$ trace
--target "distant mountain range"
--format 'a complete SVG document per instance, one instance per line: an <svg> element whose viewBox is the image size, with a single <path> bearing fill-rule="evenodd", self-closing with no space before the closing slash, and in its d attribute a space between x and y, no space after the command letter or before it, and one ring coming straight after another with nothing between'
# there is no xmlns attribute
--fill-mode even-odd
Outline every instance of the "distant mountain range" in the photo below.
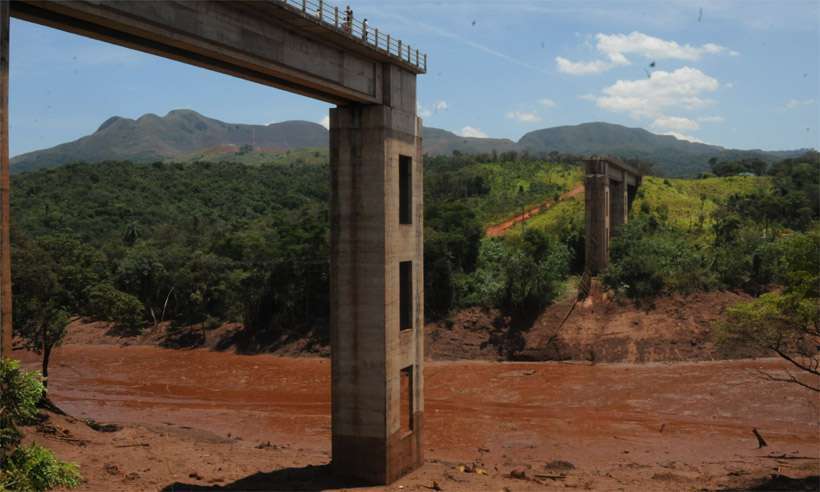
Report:
<svg viewBox="0 0 820 492"><path fill-rule="evenodd" d="M148 113L135 120L115 116L107 120L91 135L47 149L22 154L11 159L12 173L55 167L74 162L93 162L109 160L127 160L137 162L172 161L229 161L258 163L290 151L302 149L327 149L329 137L328 131L319 124L303 121L289 121L267 125L232 124L206 117L192 110L173 110L163 117ZM713 157L720 159L759 158L770 161L801 155L806 149L786 151L738 150L680 140L672 136L654 134L643 129L599 122L537 130L526 134L517 142L507 139L463 137L449 131L427 127L423 129L424 152L431 155L451 154L454 150L464 153L483 153L517 151L612 155L624 158L640 158L654 162L657 169L670 176L689 176L708 170L708 160Z"/></svg>

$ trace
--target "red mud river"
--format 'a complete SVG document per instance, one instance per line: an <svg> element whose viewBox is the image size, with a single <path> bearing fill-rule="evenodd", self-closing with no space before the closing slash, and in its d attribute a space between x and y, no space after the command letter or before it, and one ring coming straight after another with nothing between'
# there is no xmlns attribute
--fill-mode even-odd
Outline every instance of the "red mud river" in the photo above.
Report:
<svg viewBox="0 0 820 492"><path fill-rule="evenodd" d="M427 490L436 483L441 490L541 490L574 487L602 490L668 490L719 489L775 473L798 478L817 474L820 445L817 396L795 386L763 380L755 369L774 371L784 367L780 360L758 360L641 365L536 363L428 362L425 369L425 466L388 489ZM184 490L198 486L228 487L232 490L318 490L337 485L315 476L313 465L326 465L330 454L330 361L326 359L247 356L201 350L179 351L148 347L71 345L58 349L51 364L50 396L69 415L125 425L120 432L99 433L71 420L51 419L74 440L35 435L63 458L79 463L87 482L81 490ZM458 465L475 463L488 474L465 473ZM770 445L760 450L751 429L757 428ZM508 476L514 468L524 468L526 479L515 479ZM36 367L37 358L30 354L19 354L29 367ZM556 470L555 459L571 463L575 468Z"/></svg>

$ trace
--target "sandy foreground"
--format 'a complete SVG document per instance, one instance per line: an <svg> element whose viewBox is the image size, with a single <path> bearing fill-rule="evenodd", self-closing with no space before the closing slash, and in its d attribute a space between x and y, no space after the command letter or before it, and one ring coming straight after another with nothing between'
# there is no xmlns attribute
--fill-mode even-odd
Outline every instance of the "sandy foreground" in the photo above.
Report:
<svg viewBox="0 0 820 492"><path fill-rule="evenodd" d="M484 362L428 362L425 371L426 465L383 490L515 491L575 488L599 490L819 490L820 486L820 402L815 394L795 386L763 380L757 370L778 371L786 366L778 359L660 364L512 363ZM86 481L80 490L106 491L181 490L305 490L352 489L361 485L338 482L330 474L330 360L318 358L286 358L267 355L247 356L203 350L179 351L144 346L70 345L58 349L52 361L50 398L72 417L54 416L29 432L29 438L54 449L61 458L78 464ZM78 419L87 419L122 425L115 432L97 432ZM31 353L15 354L35 369L39 360ZM769 445L759 450L753 428L758 429Z"/></svg>

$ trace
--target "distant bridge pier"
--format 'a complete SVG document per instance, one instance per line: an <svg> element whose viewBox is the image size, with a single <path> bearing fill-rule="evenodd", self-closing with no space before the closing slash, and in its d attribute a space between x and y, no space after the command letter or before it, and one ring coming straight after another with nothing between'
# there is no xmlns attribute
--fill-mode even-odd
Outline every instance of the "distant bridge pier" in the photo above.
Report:
<svg viewBox="0 0 820 492"><path fill-rule="evenodd" d="M638 187L641 181L641 175L635 170L617 159L609 157L593 157L585 161L585 262L587 271L594 276L604 271L609 265L610 240L628 220L628 215Z"/></svg>

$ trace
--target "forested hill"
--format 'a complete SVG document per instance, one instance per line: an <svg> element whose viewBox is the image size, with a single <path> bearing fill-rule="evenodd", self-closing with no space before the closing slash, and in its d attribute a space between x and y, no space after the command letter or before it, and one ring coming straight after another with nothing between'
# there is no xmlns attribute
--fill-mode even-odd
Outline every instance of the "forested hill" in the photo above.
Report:
<svg viewBox="0 0 820 492"><path fill-rule="evenodd" d="M11 197L14 322L17 333L33 333L76 315L113 321L125 329L139 331L168 319L176 326L198 325L203 332L224 322L239 322L244 326L238 346L249 351L268 350L283 340L311 337L326 344L329 301L329 165L319 157L313 163L298 156L294 161L252 166L240 163L163 163L139 164L116 162L71 165L13 176ZM632 218L613 245L613 262L604 280L614 290L639 298L695 289L739 289L760 293L774 282L783 282L784 261L803 257L816 263L820 245L818 180L820 159L816 153L758 170L762 176L730 176L747 173L745 163L721 163L714 169L727 176L693 180L647 178L639 191ZM473 307L500 309L510 316L533 314L557 297L569 274L583 271L584 220L582 200L567 200L503 237L484 238L484 227L548 200L552 201L581 181L581 170L576 161L550 162L508 154L498 159L462 155L429 157L425 162L424 233L425 311L428 319L441 319L458 309ZM519 350L515 330L499 338L500 350ZM816 290L817 282L803 275L807 285Z"/></svg>
<svg viewBox="0 0 820 492"><path fill-rule="evenodd" d="M327 129L318 124L304 121L289 121L265 126L229 123L210 118L190 110L173 110L163 117L148 113L135 120L112 116L92 134L52 148L19 155L10 160L14 173L55 167L75 162L98 162L109 160L140 162L192 162L199 161L256 164L274 161L289 151L306 150L324 152L328 145L329 137ZM694 176L709 169L709 160L729 161L758 159L769 162L802 155L805 150L776 152L753 150L736 150L682 140L666 135L657 135L643 129L597 122L537 130L526 134L517 142L506 139L464 137L442 129L424 128L424 152L429 155L476 154L529 153L533 155L546 155L552 153L583 155L597 154L618 156L625 159L639 159L654 163L656 172L669 176Z"/></svg>
<svg viewBox="0 0 820 492"><path fill-rule="evenodd" d="M179 161L205 160L214 161L230 160L237 155L250 159L250 154L261 154L268 160L289 150L313 148L326 148L328 144L328 132L322 125L305 121L289 121L267 125L253 125L228 123L206 117L192 110L173 110L163 117L152 114L146 114L135 120L116 116L108 119L91 135L47 149L19 155L11 160L12 172L20 172L55 167L76 162L99 162L107 160L126 160L134 162Z"/></svg>

